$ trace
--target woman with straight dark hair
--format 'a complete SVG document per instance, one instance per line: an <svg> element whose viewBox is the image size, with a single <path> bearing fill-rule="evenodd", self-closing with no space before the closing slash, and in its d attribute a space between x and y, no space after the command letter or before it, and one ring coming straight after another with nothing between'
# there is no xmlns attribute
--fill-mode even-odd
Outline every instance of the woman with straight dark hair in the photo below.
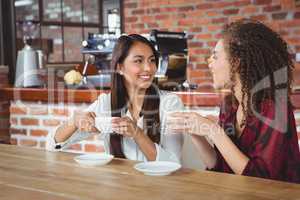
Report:
<svg viewBox="0 0 300 200"><path fill-rule="evenodd" d="M278 34L262 23L248 19L242 19L225 26L221 38L218 42L209 60L209 67L212 73L215 89L228 89L232 92L225 97L221 107L218 124L208 117L204 117L196 113L177 113L172 116L176 118L169 122L172 129L191 134L194 143L198 150L200 156L206 165L208 169L220 172L224 172L300 183L300 154L293 109L290 100L290 95L293 69L294 67L291 54L289 53L287 44ZM181 130L175 128L181 126Z"/></svg>
<svg viewBox="0 0 300 200"><path fill-rule="evenodd" d="M158 60L158 55L152 43L142 36L137 34L132 34L128 36L124 35L119 38L114 48L112 56L111 67L114 72L112 76L111 93L99 95L98 99L84 112L75 112L74 116L56 130L57 131L48 135L46 147L48 150L63 149L75 142L85 139L92 133L99 132L103 139L106 151L117 157L143 161L169 161L180 162L180 155L184 137L180 134L165 134L164 121L168 112L183 109L183 105L180 99L176 95L161 91L156 87L154 76L157 70ZM102 117L111 118L111 131L107 133L106 129L96 128L95 117Z"/></svg>

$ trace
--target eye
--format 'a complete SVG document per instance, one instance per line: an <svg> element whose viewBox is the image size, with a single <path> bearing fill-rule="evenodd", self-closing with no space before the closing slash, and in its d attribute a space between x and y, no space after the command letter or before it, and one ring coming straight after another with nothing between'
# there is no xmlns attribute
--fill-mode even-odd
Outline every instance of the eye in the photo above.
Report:
<svg viewBox="0 0 300 200"><path fill-rule="evenodd" d="M156 59L155 58L151 58L150 61L152 63L156 63Z"/></svg>
<svg viewBox="0 0 300 200"><path fill-rule="evenodd" d="M216 60L218 57L217 58L217 53L214 49L211 53L210 59Z"/></svg>
<svg viewBox="0 0 300 200"><path fill-rule="evenodd" d="M137 59L133 61L135 62L133 63L141 64L142 62L142 60L141 59Z"/></svg>

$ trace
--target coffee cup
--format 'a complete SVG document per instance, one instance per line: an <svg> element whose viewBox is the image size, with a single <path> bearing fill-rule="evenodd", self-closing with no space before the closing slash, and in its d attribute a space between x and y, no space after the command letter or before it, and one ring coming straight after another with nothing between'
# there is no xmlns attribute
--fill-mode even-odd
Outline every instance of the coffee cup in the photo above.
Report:
<svg viewBox="0 0 300 200"><path fill-rule="evenodd" d="M112 127L111 120L112 122L112 117L96 117L95 120L95 127L102 133L111 133L112 131Z"/></svg>

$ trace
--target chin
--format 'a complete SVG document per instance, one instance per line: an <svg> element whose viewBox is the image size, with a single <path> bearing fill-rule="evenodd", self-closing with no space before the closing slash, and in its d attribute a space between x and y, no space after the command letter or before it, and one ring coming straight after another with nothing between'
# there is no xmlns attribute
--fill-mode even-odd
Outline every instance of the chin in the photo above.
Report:
<svg viewBox="0 0 300 200"><path fill-rule="evenodd" d="M147 83L149 82L145 83L138 84L138 87L142 89L147 89L151 86L152 82Z"/></svg>
<svg viewBox="0 0 300 200"><path fill-rule="evenodd" d="M145 89L149 88L153 83L153 79L146 81L137 81L136 83L137 87Z"/></svg>
<svg viewBox="0 0 300 200"><path fill-rule="evenodd" d="M224 89L222 86L214 84L213 87L215 90L219 90Z"/></svg>
<svg viewBox="0 0 300 200"><path fill-rule="evenodd" d="M219 82L214 81L213 85L214 89L218 90L227 89L226 86L227 85Z"/></svg>

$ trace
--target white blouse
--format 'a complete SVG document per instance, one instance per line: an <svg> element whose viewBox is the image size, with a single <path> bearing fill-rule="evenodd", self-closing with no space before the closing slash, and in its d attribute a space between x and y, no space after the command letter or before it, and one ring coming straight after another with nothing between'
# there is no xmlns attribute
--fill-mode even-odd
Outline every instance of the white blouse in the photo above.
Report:
<svg viewBox="0 0 300 200"><path fill-rule="evenodd" d="M160 144L155 144L157 154L156 161L167 161L180 162L181 157L181 153L183 142L183 135L181 134L166 133L166 123L165 123L168 112L181 111L185 108L179 97L175 94L170 93L165 91L160 91L160 105L159 109L161 128L161 133ZM93 133L81 132L77 130L74 134L65 141L61 143L56 143L54 137L56 132L52 132L48 134L46 142L46 149L50 151L59 151L66 148L70 145L89 137ZM97 117L104 117L106 116L111 117L111 94L104 94L99 95L98 99L89 106L86 110L88 112L94 112ZM136 143L133 138L127 137L123 137L122 146L125 157L130 160L147 161L147 159ZM110 133L100 133L102 140L103 138L105 151L109 153L110 151ZM137 121L137 126L143 129L143 115ZM133 119L129 111L126 112L121 115L123 116L127 116Z"/></svg>

